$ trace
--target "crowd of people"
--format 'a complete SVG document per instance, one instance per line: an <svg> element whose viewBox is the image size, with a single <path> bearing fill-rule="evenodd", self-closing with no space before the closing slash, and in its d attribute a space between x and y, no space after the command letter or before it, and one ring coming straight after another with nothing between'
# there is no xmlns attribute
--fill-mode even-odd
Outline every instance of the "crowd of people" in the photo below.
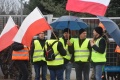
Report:
<svg viewBox="0 0 120 80"><path fill-rule="evenodd" d="M40 80L40 78L41 76L42 80L46 80L47 70L48 69L50 73L50 80L71 80L70 78L71 74L71 70L74 64L76 76L76 80L89 80L90 73L90 69L91 65L93 66L94 78L93 80L102 80L102 76L103 68L106 62L106 55L107 43L107 38L104 34L104 32L102 28L100 27L95 27L93 31L93 38L91 39L86 38L87 36L87 32L85 29L81 29L79 30L79 34L77 38L72 38L70 29L67 28L63 30L63 36L59 38L55 38L59 36L58 32L54 31L52 32L51 37L49 40L46 40L45 37L45 32L42 32L37 35L38 37L32 41L31 46L32 47L28 47L20 43L15 42L11 45L12 47L12 59L17 66L20 72L19 76L19 80L32 80L32 78L30 77L32 73L31 66L32 65L34 66L35 78L34 80ZM45 59L46 52L45 54L47 44L51 44L54 43L54 45L52 46L54 53L55 55L56 53L55 59L50 61ZM65 79L64 76L64 71L65 73ZM28 67L29 65L29 69ZM33 64L30 64L31 63Z"/></svg>

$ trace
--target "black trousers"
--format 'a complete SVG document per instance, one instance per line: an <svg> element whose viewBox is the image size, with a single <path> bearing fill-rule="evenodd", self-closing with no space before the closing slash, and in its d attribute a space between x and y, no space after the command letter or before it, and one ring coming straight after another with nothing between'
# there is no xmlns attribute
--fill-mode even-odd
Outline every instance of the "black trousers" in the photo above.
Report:
<svg viewBox="0 0 120 80"><path fill-rule="evenodd" d="M28 61L18 60L16 60L15 63L17 66L20 72L19 79L20 80L27 80L28 78L29 73L28 70L28 65L27 67Z"/></svg>

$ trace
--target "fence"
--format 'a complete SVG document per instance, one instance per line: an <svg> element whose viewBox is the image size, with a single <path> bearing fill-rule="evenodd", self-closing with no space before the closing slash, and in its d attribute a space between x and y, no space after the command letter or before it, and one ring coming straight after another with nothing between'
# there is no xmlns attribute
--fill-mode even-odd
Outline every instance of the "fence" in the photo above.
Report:
<svg viewBox="0 0 120 80"><path fill-rule="evenodd" d="M115 50L116 45L113 39L110 39L110 43L108 44L107 53L107 64L114 65L116 65L116 58L117 56L114 52L114 48ZM80 18L90 26L87 28L88 37L87 35L88 38L92 38L92 31L94 27L98 26L99 22L98 18ZM0 15L0 32L1 32L8 19L9 15ZM16 24L20 26L21 22L21 17L20 15L11 15ZM44 15L46 19L48 22L49 23L58 18L53 17L53 15ZM116 21L116 24L120 25L120 17L110 17L110 19L112 19L115 23ZM48 31L47 37L48 36L49 38L51 31ZM62 35L62 31L61 30L57 30L59 31L61 35L60 36ZM27 16L25 15L22 16L23 18L23 19ZM72 36L76 36L78 34L76 33ZM76 32L78 31L74 31L72 32Z"/></svg>

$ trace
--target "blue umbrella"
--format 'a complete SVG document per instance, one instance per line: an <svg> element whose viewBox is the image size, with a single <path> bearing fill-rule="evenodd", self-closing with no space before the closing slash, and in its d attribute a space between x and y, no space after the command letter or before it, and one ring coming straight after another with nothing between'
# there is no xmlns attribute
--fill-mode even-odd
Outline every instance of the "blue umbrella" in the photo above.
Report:
<svg viewBox="0 0 120 80"><path fill-rule="evenodd" d="M62 30L66 28L69 28L71 30L78 30L82 28L86 28L89 26L84 22L82 22L84 21L79 18L74 16L63 16L59 18L58 19L53 21L50 25L55 29L62 29Z"/></svg>
<svg viewBox="0 0 120 80"><path fill-rule="evenodd" d="M111 20L110 19L105 17L97 16L102 24L104 25L107 31L111 37L115 40L116 44L120 46L120 32L119 28L116 23Z"/></svg>

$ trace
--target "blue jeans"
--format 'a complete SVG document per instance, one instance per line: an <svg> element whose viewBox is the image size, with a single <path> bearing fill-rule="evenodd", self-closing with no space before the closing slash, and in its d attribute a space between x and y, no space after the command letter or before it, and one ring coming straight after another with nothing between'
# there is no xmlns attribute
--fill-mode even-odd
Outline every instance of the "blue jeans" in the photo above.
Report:
<svg viewBox="0 0 120 80"><path fill-rule="evenodd" d="M72 63L70 62L66 64L64 64L65 70L65 80L70 80L70 76L72 67Z"/></svg>
<svg viewBox="0 0 120 80"><path fill-rule="evenodd" d="M82 75L83 73L84 80L89 80L89 76L90 68L90 63L88 62L82 62L78 63L75 63L75 67L76 75L76 80L83 80Z"/></svg>
<svg viewBox="0 0 120 80"><path fill-rule="evenodd" d="M93 67L94 68L95 80L102 80L101 75L102 77L102 69L104 65L98 65L94 64Z"/></svg>
<svg viewBox="0 0 120 80"><path fill-rule="evenodd" d="M40 80L40 69L42 66L42 80L48 80L46 79L47 69L47 65L34 64L35 76L35 80Z"/></svg>
<svg viewBox="0 0 120 80"><path fill-rule="evenodd" d="M64 69L63 68L61 69L53 70L49 70L50 72L50 80L56 80L57 77L57 80L64 80L63 77Z"/></svg>

